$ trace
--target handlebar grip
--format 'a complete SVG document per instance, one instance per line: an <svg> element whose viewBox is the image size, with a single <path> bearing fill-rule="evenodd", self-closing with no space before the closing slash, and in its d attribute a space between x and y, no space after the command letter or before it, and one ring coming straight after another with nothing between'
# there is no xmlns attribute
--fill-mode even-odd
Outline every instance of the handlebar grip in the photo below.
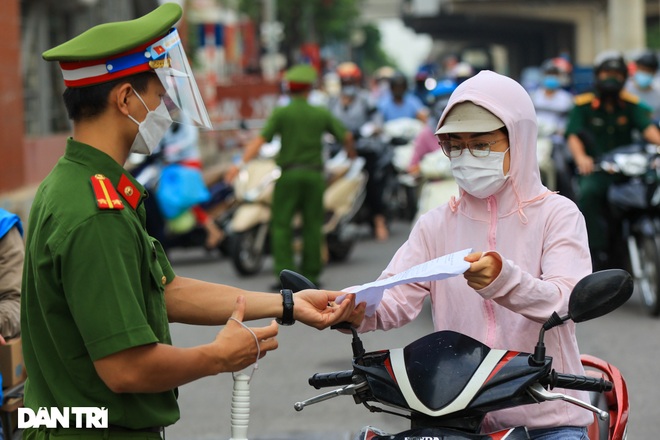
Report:
<svg viewBox="0 0 660 440"><path fill-rule="evenodd" d="M588 391L602 392L611 391L613 387L613 383L602 378L568 374L553 372L550 377L549 384L553 389L554 387Z"/></svg>
<svg viewBox="0 0 660 440"><path fill-rule="evenodd" d="M352 383L353 370L345 370L347 371L342 371L327 373L317 373L310 377L308 381L309 385L313 386L314 388L318 389L326 387L330 387L348 385Z"/></svg>

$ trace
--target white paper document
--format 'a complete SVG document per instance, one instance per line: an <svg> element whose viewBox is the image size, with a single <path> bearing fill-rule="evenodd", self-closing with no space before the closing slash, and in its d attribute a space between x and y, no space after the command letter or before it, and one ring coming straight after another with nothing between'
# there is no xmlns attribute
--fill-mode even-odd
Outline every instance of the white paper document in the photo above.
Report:
<svg viewBox="0 0 660 440"><path fill-rule="evenodd" d="M366 316L372 316L381 301L385 289L398 285L418 282L439 280L462 274L470 267L470 263L464 261L464 257L470 253L473 249L466 249L440 257L412 267L400 273L387 278L378 280L370 283L343 289L343 291L356 294L356 304L362 302L366 302Z"/></svg>

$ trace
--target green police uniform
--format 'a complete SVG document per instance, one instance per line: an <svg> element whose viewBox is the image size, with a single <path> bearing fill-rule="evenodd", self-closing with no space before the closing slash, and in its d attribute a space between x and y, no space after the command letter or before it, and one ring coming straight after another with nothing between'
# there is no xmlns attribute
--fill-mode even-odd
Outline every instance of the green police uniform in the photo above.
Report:
<svg viewBox="0 0 660 440"><path fill-rule="evenodd" d="M174 390L150 394L127 393L117 394L108 389L96 372L93 362L108 355L133 347L153 343L171 343L164 298L164 285L175 276L159 243L147 235L145 227L144 188L108 155L96 149L69 139L65 154L40 186L32 206L27 236L22 295L22 332L24 356L28 375L25 391L25 406L36 412L39 407L108 407L108 423L131 429L170 425L180 417Z"/></svg>
<svg viewBox="0 0 660 440"><path fill-rule="evenodd" d="M327 109L309 104L303 96L294 95L288 105L274 110L260 134L269 142L275 134L281 135L281 148L276 161L283 171L275 186L272 203L271 243L276 277L284 269L294 269L295 265L294 261L292 220L297 211L301 213L303 246L301 266L299 270L305 277L316 283L321 272L322 227L324 218L323 197L325 186L322 152L322 135L326 132L333 134L337 140L343 140L345 135L344 126ZM286 80L295 87L315 82L316 73L311 66L294 66L287 72Z"/></svg>
<svg viewBox="0 0 660 440"><path fill-rule="evenodd" d="M164 294L166 284L173 280L174 274L161 245L146 233L145 189L110 156L97 148L69 139L63 156L41 184L32 205L27 233L22 289L21 319L23 350L28 377L25 387L24 405L36 413L42 407L70 410L70 426L27 428L23 438L160 438L161 427L175 423L179 417L176 389L155 393L114 393L96 373L94 361L137 346L171 343ZM182 15L181 7L169 2L137 20L102 24L42 54L46 60L59 61L67 88L90 87L117 79L158 69L183 77L187 75L187 65L182 63L180 38L173 25ZM107 408L108 429L75 429L74 407Z"/></svg>
<svg viewBox="0 0 660 440"><path fill-rule="evenodd" d="M585 146L585 153L596 160L603 154L619 146L626 145L632 143L634 129L643 132L652 122L646 109L641 105L637 97L626 92L622 92L613 112L606 111L599 98L593 92L580 95L575 98L575 105L569 115L566 131L566 136L572 134L580 136ZM594 256L608 251L609 240L606 222L609 217L607 211L607 189L618 177L602 172L596 172L579 178L579 197L578 204L584 215L589 235L589 242L591 251Z"/></svg>

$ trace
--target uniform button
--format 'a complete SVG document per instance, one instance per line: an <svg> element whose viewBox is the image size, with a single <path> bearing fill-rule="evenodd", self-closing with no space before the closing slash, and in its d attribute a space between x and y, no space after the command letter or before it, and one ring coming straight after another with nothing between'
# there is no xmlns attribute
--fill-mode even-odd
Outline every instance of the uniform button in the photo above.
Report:
<svg viewBox="0 0 660 440"><path fill-rule="evenodd" d="M124 193L127 197L131 197L133 194L133 188L129 186L128 186L124 188Z"/></svg>
<svg viewBox="0 0 660 440"><path fill-rule="evenodd" d="M161 281L163 285L165 285L167 281L167 280L166 276L162 276Z"/></svg>

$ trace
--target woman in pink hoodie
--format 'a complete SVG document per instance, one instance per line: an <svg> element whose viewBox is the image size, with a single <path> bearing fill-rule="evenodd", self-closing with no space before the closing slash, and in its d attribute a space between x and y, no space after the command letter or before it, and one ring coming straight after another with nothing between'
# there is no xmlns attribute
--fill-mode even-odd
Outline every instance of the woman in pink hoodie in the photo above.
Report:
<svg viewBox="0 0 660 440"><path fill-rule="evenodd" d="M435 330L453 330L470 336L493 348L531 352L536 343L541 326L556 310L561 316L566 314L570 293L575 284L592 271L585 224L582 214L571 200L548 190L541 182L536 154L537 125L535 111L530 97L522 86L510 78L488 71L483 71L459 86L452 95L439 121L436 133L446 154L450 157L453 174L460 188L460 196L422 216L413 228L408 239L396 253L380 278L388 277L426 261L467 248L477 251L465 257L471 268L461 277L399 286L386 290L381 303L372 316L365 316L360 306L353 322L361 332L400 327L416 318L427 296L431 298ZM592 413L562 400L512 408L490 413L481 428L485 432L522 425L527 426L533 439L587 439L585 427L594 421ZM553 367L559 372L583 374L573 323L569 322L545 333L546 354L553 357ZM566 390L567 394L588 402L586 392Z"/></svg>

